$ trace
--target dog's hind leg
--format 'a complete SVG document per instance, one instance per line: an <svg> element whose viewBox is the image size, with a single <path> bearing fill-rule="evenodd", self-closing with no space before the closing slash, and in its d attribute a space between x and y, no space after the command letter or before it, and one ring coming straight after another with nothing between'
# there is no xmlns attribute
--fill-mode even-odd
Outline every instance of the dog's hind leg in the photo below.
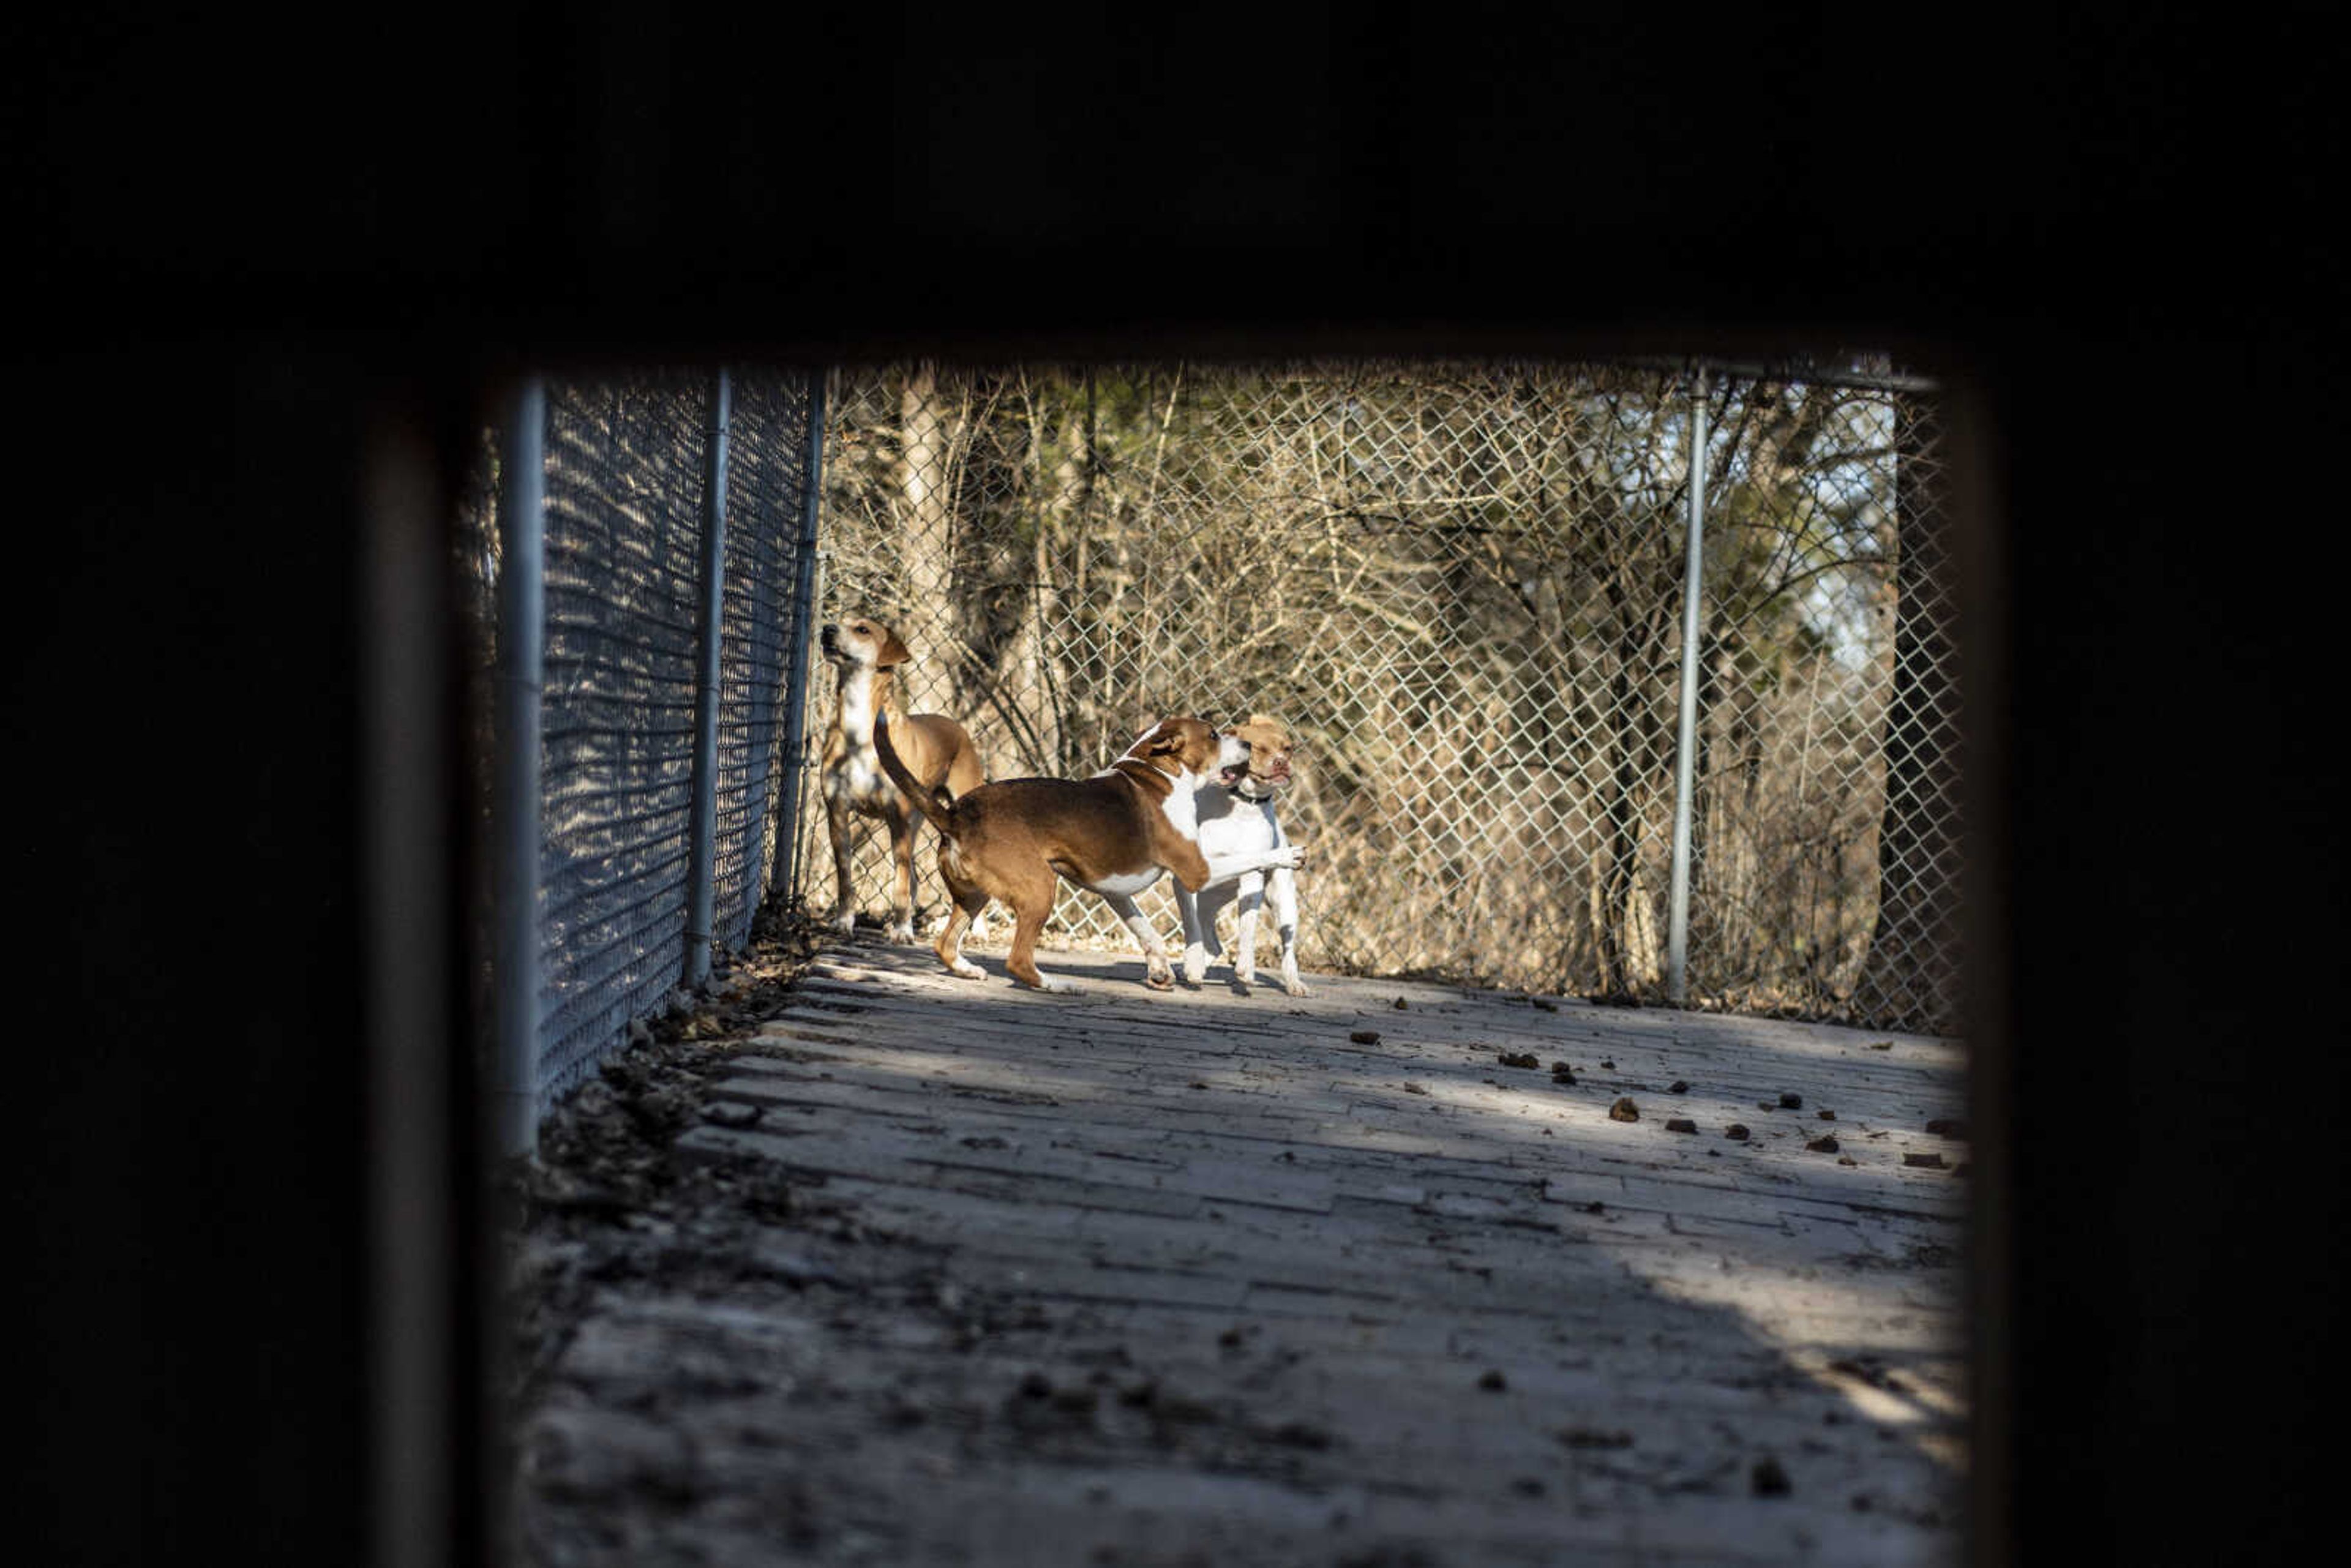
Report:
<svg viewBox="0 0 2351 1568"><path fill-rule="evenodd" d="M1300 977L1295 954L1297 924L1295 876L1290 871L1284 869L1270 873L1268 879L1268 887L1280 945L1280 965L1281 985L1289 996L1305 998L1312 994Z"/></svg>
<svg viewBox="0 0 2351 1568"><path fill-rule="evenodd" d="M1232 897L1237 884L1229 883L1211 886L1196 894L1177 884L1176 896L1185 918L1186 945L1183 971L1186 982L1196 987L1201 983L1212 960L1223 955L1217 929L1220 913Z"/></svg>
<svg viewBox="0 0 2351 1568"><path fill-rule="evenodd" d="M1020 983L1052 993L1075 993L1081 988L1069 981L1043 974L1035 965L1034 951L1039 935L1053 904L1050 886L1043 899L1025 898L1015 905L1016 924L1006 969Z"/></svg>
<svg viewBox="0 0 2351 1568"><path fill-rule="evenodd" d="M1201 983L1211 957L1216 955L1216 903L1208 896L1194 893L1178 883L1173 888L1182 923L1185 940L1182 971L1186 983L1196 988Z"/></svg>
<svg viewBox="0 0 2351 1568"><path fill-rule="evenodd" d="M991 900L983 896L977 906L968 910L965 916L967 923L965 940L985 944L988 941L987 907ZM918 830L930 821L921 811L912 814L910 828ZM959 896L950 884L945 897L951 907L956 904ZM939 833L938 849L943 856L950 844L945 834ZM946 873L942 863L941 881L946 882ZM932 824L933 831L936 833L935 824Z"/></svg>
<svg viewBox="0 0 2351 1568"><path fill-rule="evenodd" d="M986 978L986 970L962 956L961 946L967 931L988 902L988 894L975 886L956 887L950 883L951 908L933 947L946 967L958 977L973 979Z"/></svg>
<svg viewBox="0 0 2351 1568"><path fill-rule="evenodd" d="M1234 963L1234 988L1246 995L1255 979L1255 948L1258 921L1264 901L1265 878L1262 873L1252 873L1233 885L1238 890L1239 897Z"/></svg>
<svg viewBox="0 0 2351 1568"><path fill-rule="evenodd" d="M1164 944L1155 927L1141 911L1134 899L1128 895L1105 894L1104 898L1143 947L1146 959L1145 983L1153 989L1165 990L1173 988L1174 976Z"/></svg>

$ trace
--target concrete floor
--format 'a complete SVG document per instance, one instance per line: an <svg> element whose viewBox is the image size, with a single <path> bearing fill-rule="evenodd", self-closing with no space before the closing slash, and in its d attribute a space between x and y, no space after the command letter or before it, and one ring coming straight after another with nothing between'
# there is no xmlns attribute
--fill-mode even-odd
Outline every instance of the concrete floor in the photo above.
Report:
<svg viewBox="0 0 2351 1568"><path fill-rule="evenodd" d="M607 1267L526 1420L525 1535L539 1562L1090 1563L1956 1563L1965 1427L1960 1270L1967 1189L1962 1051L1953 1042L1824 1026L1314 975L1307 1000L1270 987L1147 992L1135 955L1042 954L1044 967L1084 986L1074 998L1017 989L986 952L987 981L956 980L925 948L844 943L823 956L721 1075L676 1145L727 1221L674 1212L639 1225L645 1258L692 1256L683 1273L644 1263Z"/></svg>

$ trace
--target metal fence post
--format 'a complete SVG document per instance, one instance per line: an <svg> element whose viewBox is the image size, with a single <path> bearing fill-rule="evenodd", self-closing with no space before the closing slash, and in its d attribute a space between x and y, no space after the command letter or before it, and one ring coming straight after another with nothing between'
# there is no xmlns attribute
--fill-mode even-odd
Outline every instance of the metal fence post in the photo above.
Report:
<svg viewBox="0 0 2351 1568"><path fill-rule="evenodd" d="M1698 370L1692 399L1676 788L1672 837L1667 987L1669 1000L1679 1005L1687 1000L1687 934L1694 786L1705 506L1707 433L1706 374Z"/></svg>
<svg viewBox="0 0 2351 1568"><path fill-rule="evenodd" d="M501 1155L529 1155L536 1145L540 964L538 897L540 838L541 709L545 631L543 506L547 403L543 380L532 375L518 387L508 411L499 507L501 561L497 589L497 690L493 815L495 1079L492 1091L496 1149Z"/></svg>
<svg viewBox="0 0 2351 1568"><path fill-rule="evenodd" d="M766 892L771 867L768 841L780 740L780 710L787 676L778 662L765 746L745 758L745 801L741 831L746 866L735 904L723 916L728 930L748 927ZM764 548L771 538L780 545L783 521L746 498L747 533L740 539L747 559L759 562L745 569L749 579L747 664L755 666L759 656L780 643L780 632L773 613L782 577L780 549L777 552L772 580L765 567ZM768 405L758 398L759 388L754 383L753 416L746 430L754 451L767 430L763 415Z"/></svg>
<svg viewBox="0 0 2351 1568"><path fill-rule="evenodd" d="M795 558L794 646L787 651L789 661L784 753L786 774L778 801L777 886L789 899L798 874L799 822L806 725L808 660L813 620L820 608L816 587L818 523L820 507L825 419L825 371L810 371L802 476L801 528Z"/></svg>
<svg viewBox="0 0 2351 1568"><path fill-rule="evenodd" d="M725 527L732 385L723 367L715 376L706 423L704 508L698 595L700 621L695 685L694 778L689 821L688 912L682 979L689 987L700 987L711 975L715 902L717 755L716 744L725 591Z"/></svg>

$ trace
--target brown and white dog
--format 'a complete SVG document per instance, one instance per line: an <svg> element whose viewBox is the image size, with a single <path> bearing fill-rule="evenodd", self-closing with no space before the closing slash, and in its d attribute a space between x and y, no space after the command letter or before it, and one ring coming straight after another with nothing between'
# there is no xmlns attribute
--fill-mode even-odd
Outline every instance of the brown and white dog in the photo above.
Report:
<svg viewBox="0 0 2351 1568"><path fill-rule="evenodd" d="M984 771L975 747L961 724L941 715L905 715L896 697L894 670L912 655L888 626L862 616L820 628L821 653L839 671L839 693L833 721L822 752L820 777L836 873L837 897L830 924L843 936L853 931L856 913L851 872L856 818L879 819L889 830L895 874L888 938L894 943L913 942L913 838L916 821L930 810L934 792L943 788L950 797L966 794L984 782ZM876 718L888 714L911 784L895 787L880 766L873 742Z"/></svg>
<svg viewBox="0 0 2351 1568"><path fill-rule="evenodd" d="M1178 884L1176 892L1186 938L1183 970L1187 984L1199 986L1211 959L1222 954L1216 925L1221 913L1237 896L1239 901L1233 972L1234 987L1245 995L1255 978L1255 943L1260 910L1270 895L1280 944L1280 984L1289 996L1303 998L1311 994L1300 977L1296 962L1297 905L1294 873L1284 866L1194 892ZM1249 747L1246 771L1228 784L1221 781L1202 786L1196 795L1198 837L1204 854L1231 856L1278 850L1289 842L1275 813L1275 794L1290 782L1294 745L1285 727L1268 715L1255 714L1232 732Z"/></svg>
<svg viewBox="0 0 2351 1568"><path fill-rule="evenodd" d="M1203 781L1234 782L1248 770L1248 744L1192 716L1159 720L1108 768L1085 780L1032 778L995 781L949 801L935 791L925 807L940 835L939 865L955 904L934 947L949 971L967 979L984 977L986 972L960 956L964 931L993 896L1011 905L1016 923L1007 969L1018 982L1048 991L1074 992L1075 985L1040 973L1033 960L1037 938L1054 904L1058 876L1102 895L1137 937L1146 955L1146 983L1155 989L1171 989L1175 980L1165 948L1134 899L1168 872L1193 892L1258 871L1299 866L1303 852L1296 845L1243 854L1206 854L1198 840L1194 792ZM901 789L912 793L920 782L894 748L898 726L887 721L875 729L881 764Z"/></svg>

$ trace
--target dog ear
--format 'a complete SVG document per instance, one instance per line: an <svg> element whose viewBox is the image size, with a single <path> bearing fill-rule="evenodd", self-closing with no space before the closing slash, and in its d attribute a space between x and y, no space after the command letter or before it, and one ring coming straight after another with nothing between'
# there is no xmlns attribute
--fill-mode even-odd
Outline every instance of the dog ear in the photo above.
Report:
<svg viewBox="0 0 2351 1568"><path fill-rule="evenodd" d="M1181 749L1184 744L1182 732L1172 726L1164 718L1155 719L1138 739L1138 743L1147 741L1144 755L1162 755L1173 753Z"/></svg>
<svg viewBox="0 0 2351 1568"><path fill-rule="evenodd" d="M912 654L893 631L884 628L884 643L877 657L877 666L890 668L910 662Z"/></svg>

